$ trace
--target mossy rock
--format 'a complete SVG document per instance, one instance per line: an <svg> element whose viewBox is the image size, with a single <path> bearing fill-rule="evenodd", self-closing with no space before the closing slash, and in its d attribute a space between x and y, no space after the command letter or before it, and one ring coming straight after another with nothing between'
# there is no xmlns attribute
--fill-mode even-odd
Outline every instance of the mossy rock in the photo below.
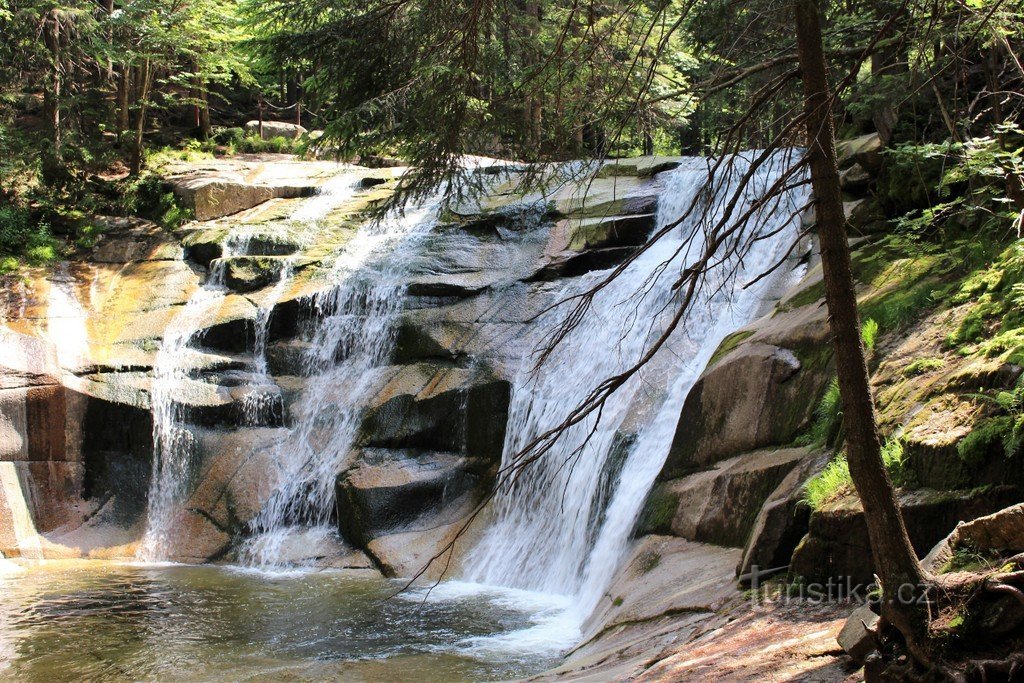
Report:
<svg viewBox="0 0 1024 683"><path fill-rule="evenodd" d="M286 265L285 260L277 257L259 256L235 256L228 259L224 266L224 283L232 290L238 292L250 292L266 286L279 279Z"/></svg>

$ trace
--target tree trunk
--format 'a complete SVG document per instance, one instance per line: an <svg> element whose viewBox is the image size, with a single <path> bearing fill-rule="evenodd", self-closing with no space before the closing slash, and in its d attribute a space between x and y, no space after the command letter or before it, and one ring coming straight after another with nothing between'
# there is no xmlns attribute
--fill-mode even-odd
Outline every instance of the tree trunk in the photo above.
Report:
<svg viewBox="0 0 1024 683"><path fill-rule="evenodd" d="M62 46L63 42L61 16L58 10L52 10L45 16L42 32L43 41L51 57L51 69L49 86L44 92L44 108L49 126L51 130L52 150L53 158L59 162L62 157L62 139L61 104L63 96L63 63Z"/></svg>
<svg viewBox="0 0 1024 683"><path fill-rule="evenodd" d="M130 67L126 64L121 66L120 74L117 79L116 106L117 113L116 120L116 128L119 135L128 130L130 125L130 85L131 87Z"/></svg>
<svg viewBox="0 0 1024 683"><path fill-rule="evenodd" d="M204 140L209 140L212 134L212 130L209 107L209 95L204 83L199 89L198 92L200 104L198 109L199 119L199 129Z"/></svg>
<svg viewBox="0 0 1024 683"><path fill-rule="evenodd" d="M808 138L810 169L828 310L843 412L847 456L851 477L863 506L875 567L883 589L882 613L904 636L912 653L919 655L918 647L927 625L927 614L914 601L926 588L927 577L910 542L892 484L882 460L880 435L876 424L865 356L861 340L856 298L840 190L832 111L832 99L823 47L817 0L794 0L799 64L803 82Z"/></svg>
<svg viewBox="0 0 1024 683"><path fill-rule="evenodd" d="M143 61L136 78L138 91L136 100L137 108L134 130L133 142L130 159L130 175L135 176L141 172L144 153L144 133L150 85L152 81L152 67L148 58Z"/></svg>

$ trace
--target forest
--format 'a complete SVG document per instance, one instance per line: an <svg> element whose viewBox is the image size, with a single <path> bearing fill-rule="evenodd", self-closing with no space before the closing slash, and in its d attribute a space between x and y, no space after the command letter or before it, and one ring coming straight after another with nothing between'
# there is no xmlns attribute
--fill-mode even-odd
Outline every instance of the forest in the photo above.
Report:
<svg viewBox="0 0 1024 683"><path fill-rule="evenodd" d="M244 564L260 554L250 539L295 526L330 527L386 577L444 579L465 538L477 549L452 565L469 581L580 597L605 558L598 553L649 427L623 427L672 411L671 433L659 434L663 459L636 490L599 594L610 601L629 539L668 537L745 550L730 581L776 605L820 572L875 579L875 608L849 620L838 639L850 659L820 680L1024 680L1024 470L1020 465L1024 440L1024 5L1015 0L194 0L5 0L0 9L0 269L9 328L49 316L61 384L85 396L89 425L121 403L146 413L142 451L129 436L82 436L82 500L116 499L114 452L146 453L142 559L166 561L170 530L154 533L153 511L166 497L172 529L203 477L202 435L271 425L308 444L308 456L249 512L232 499L214 525L225 549L186 557ZM124 238L121 219L142 220L178 257L148 256L149 269L187 261L169 289L198 288L166 307L193 315L161 320L158 335L107 344L113 353L69 367L54 332L54 294L37 316L32 292L99 288L78 284L79 269L134 262L102 250ZM562 514L593 450L602 453L582 503L581 556L545 570L495 575L495 558L529 554L512 540L539 522L505 498L553 495ZM287 179L259 201L324 201L323 214L259 214L258 202L214 213L188 184L214 171L230 196L261 173L307 163L365 174L333 204L331 180L309 189ZM450 509L449 488L483 481L450 520L451 533L403 564L390 561L378 540L400 510L428 509L419 472L452 466L434 508ZM450 379L425 383L386 411L399 380L376 377L384 366L461 374L457 407L437 408ZM803 449L784 469L763 469L764 492L720 463L764 449ZM127 372L140 372L144 399L111 398L74 383ZM361 491L388 469L376 457L416 459L415 492L401 499L398 484ZM700 531L710 512L683 531L688 495L737 506L718 529ZM466 341L514 324L549 330L479 350ZM325 254L359 254L371 285L353 284ZM207 371L218 398L177 398L181 387ZM84 345L100 346L98 295L89 294ZM485 296L534 312L520 320L480 302L469 321L464 310ZM496 437L476 422L474 410L498 410L509 425ZM684 389L665 355L699 359ZM378 379L339 398L323 387L356 376ZM185 462L172 489L157 484L174 452ZM159 299L169 275L158 274L132 296ZM609 636L580 616L580 648ZM961 526L991 519L982 540L958 541ZM521 347L533 349L531 372L506 370ZM681 344L699 323L707 328L707 352ZM541 673L528 669L458 671L469 678ZM319 269L331 287L292 296ZM664 395L637 409L641 383L660 386ZM566 186L585 178L582 200L553 185L567 168ZM655 577L660 562L637 552L631 565ZM696 478L709 471L732 484L704 491ZM771 552L763 551L773 514L783 514ZM235 396L271 386L276 403ZM212 323L198 321L212 295L221 308ZM240 323L225 312L229 299L251 311ZM471 532L478 517L493 525L481 542ZM744 392L767 396L748 417ZM333 449L354 460L319 468ZM575 553L579 539L545 531ZM699 311L717 306L728 330ZM571 564L573 580L544 583ZM497 448L497 461L481 466L479 452ZM431 307L444 308L444 320L425 322ZM202 366L185 357L193 350L210 356ZM572 374L546 379L545 364ZM331 219L344 200L359 208ZM512 398L487 393L504 381ZM786 316L812 310L789 330ZM793 270L800 285L775 280Z"/></svg>

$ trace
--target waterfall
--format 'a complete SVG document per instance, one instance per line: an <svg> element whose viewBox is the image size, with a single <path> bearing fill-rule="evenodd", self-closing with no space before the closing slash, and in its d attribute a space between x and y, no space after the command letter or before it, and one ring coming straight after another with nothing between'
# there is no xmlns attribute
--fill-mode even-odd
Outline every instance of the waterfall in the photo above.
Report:
<svg viewBox="0 0 1024 683"><path fill-rule="evenodd" d="M804 203L804 191L790 191L754 215L736 255L711 268L684 320L652 362L609 398L598 421L593 417L569 429L550 452L526 468L514 482L503 487L495 501L495 520L465 563L468 581L573 597L573 611L580 623L593 609L621 563L644 500L666 458L685 397L724 337L762 313L766 297L784 278L793 276L792 268L780 268L777 273L746 288L741 286L784 258L799 230L795 210ZM595 297L590 311L534 373L535 358L526 358L514 386L502 466L510 466L512 456L536 436L557 425L603 380L636 363L652 340L661 334L680 296L671 286L685 267L696 262L705 246L706 230L722 213L751 161L743 156L733 158L709 185L709 160L694 158L660 177L664 185L658 212L659 229L677 221L694 199L703 202L700 209L653 245ZM788 165L789 155L781 152L759 170L732 214L737 217L771 186ZM534 348L542 347L566 313L557 309L535 324ZM608 275L597 271L567 283L560 294L565 297L584 292Z"/></svg>
<svg viewBox="0 0 1024 683"><path fill-rule="evenodd" d="M192 346L196 336L213 318L229 292L224 283L224 271L231 257L248 254L253 232L240 227L223 242L221 257L211 262L208 276L167 326L155 360L150 395L153 418L154 459L149 488L146 529L136 556L143 561L165 560L171 551L177 517L188 493L197 455L197 441L188 423L188 408L182 400L188 388L193 360L200 352ZM309 227L353 196L358 187L349 173L343 173L324 185L319 193L300 203L289 219L293 224ZM257 309L253 363L255 385L264 385L271 383L266 371L266 344L270 313L292 273L292 262L290 258L281 270L281 277ZM247 421L253 421L267 409L267 396L260 392L253 392L246 397L242 407Z"/></svg>
<svg viewBox="0 0 1024 683"><path fill-rule="evenodd" d="M325 532L335 506L334 491L335 480L350 455L358 432L363 408L381 384L376 370L386 363L394 342L393 320L401 307L406 277L420 239L434 226L437 202L432 200L364 226L336 262L330 279L337 285L315 298L311 343L303 358L304 374L310 378L294 413L294 428L274 452L276 486L268 501L250 524L253 534L238 552L242 563L267 570L290 564L286 551L286 540L298 534Z"/></svg>

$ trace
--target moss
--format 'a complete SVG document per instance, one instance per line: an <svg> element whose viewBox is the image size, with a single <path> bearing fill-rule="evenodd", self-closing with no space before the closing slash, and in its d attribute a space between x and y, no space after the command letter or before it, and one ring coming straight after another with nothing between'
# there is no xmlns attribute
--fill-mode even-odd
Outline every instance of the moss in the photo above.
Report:
<svg viewBox="0 0 1024 683"><path fill-rule="evenodd" d="M671 525L678 508L679 501L677 495L669 490L667 486L663 484L654 487L649 495L644 507L638 528L642 534L671 534Z"/></svg>
<svg viewBox="0 0 1024 683"><path fill-rule="evenodd" d="M638 559L638 565L642 574L646 574L652 571L659 566L661 559L661 555L654 551L645 551Z"/></svg>
<svg viewBox="0 0 1024 683"><path fill-rule="evenodd" d="M941 358L926 357L915 360L904 368L903 375L909 377L920 375L945 367L945 360Z"/></svg>
<svg viewBox="0 0 1024 683"><path fill-rule="evenodd" d="M624 601L623 597L619 596L612 601L613 606L618 607L622 605Z"/></svg>
<svg viewBox="0 0 1024 683"><path fill-rule="evenodd" d="M753 335L753 331L741 331L729 335L723 340L712 356L708 363L708 367L712 367L719 361L740 345L744 341Z"/></svg>
<svg viewBox="0 0 1024 683"><path fill-rule="evenodd" d="M785 301L783 305L779 306L778 310L784 312L794 310L821 300L825 295L825 289L823 281L818 281L802 290Z"/></svg>
<svg viewBox="0 0 1024 683"><path fill-rule="evenodd" d="M1013 434L1014 420L1009 416L1001 416L992 418L983 419L976 423L972 431L957 444L957 452L960 458L968 465L979 466L989 461L993 450L1003 450L1004 445Z"/></svg>
<svg viewBox="0 0 1024 683"><path fill-rule="evenodd" d="M998 554L990 551L982 552L970 546L965 545L954 550L949 560L939 570L940 574L955 572L975 572L980 571L985 572L990 571L995 567L998 560Z"/></svg>

